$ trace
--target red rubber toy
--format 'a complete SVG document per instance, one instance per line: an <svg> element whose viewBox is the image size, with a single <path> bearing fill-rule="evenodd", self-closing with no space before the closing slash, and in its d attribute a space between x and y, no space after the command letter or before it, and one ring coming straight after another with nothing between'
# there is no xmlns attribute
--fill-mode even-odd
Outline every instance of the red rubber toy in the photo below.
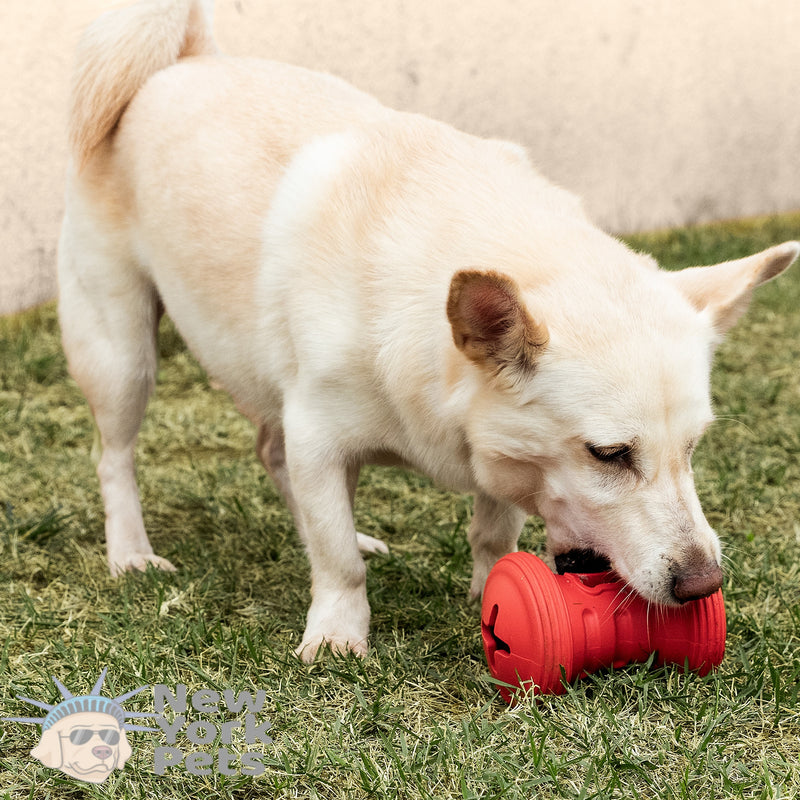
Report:
<svg viewBox="0 0 800 800"><path fill-rule="evenodd" d="M482 605L482 637L490 673L498 680L515 687L532 688L536 694L559 694L567 691L561 676L569 683L605 667L645 661L655 652L657 665L680 664L704 676L721 663L725 650L726 620L721 590L708 597L676 607L654 606L626 587L613 572L555 575L540 558L530 553L516 552L499 559L490 573L484 589ZM516 690L499 686L502 697L510 703Z"/></svg>

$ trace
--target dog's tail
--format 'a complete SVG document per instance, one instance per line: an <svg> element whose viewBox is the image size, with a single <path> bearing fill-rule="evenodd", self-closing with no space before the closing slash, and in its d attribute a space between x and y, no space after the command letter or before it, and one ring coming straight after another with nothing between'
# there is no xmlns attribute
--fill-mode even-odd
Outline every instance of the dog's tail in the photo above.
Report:
<svg viewBox="0 0 800 800"><path fill-rule="evenodd" d="M128 104L151 75L187 56L213 53L217 52L210 28L213 14L213 0L143 0L134 5L109 11L95 21L84 33L79 43L69 111L69 134L71 154L78 169L86 164L92 153L114 129Z"/></svg>

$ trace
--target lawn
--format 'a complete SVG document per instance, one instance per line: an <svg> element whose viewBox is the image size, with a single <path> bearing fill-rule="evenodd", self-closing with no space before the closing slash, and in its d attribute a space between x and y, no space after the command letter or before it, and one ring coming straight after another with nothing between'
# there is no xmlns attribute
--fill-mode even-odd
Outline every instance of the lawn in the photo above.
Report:
<svg viewBox="0 0 800 800"><path fill-rule="evenodd" d="M703 679L676 669L632 666L581 680L565 694L506 708L489 678L481 647L478 607L467 599L471 565L465 533L472 512L470 499L442 491L420 476L393 469L365 469L356 502L357 528L388 541L391 554L368 559L368 593L373 612L370 658L328 657L308 667L294 658L309 600L308 565L290 518L253 452L254 430L210 383L167 322L162 327L159 382L138 445L138 470L146 523L156 551L177 565L178 571L109 578L104 559L101 502L90 456L93 432L87 405L66 371L52 305L0 323L0 716L41 716L17 694L52 704L61 699L50 675L78 694L89 692L102 668L109 667L104 694L114 697L144 684L198 690L265 692L257 722L269 721L271 741L250 742L244 723L227 745L223 723L245 722L243 712L190 709L173 746L184 756L201 751L214 761L201 775L203 757L156 769L169 740L165 733L130 732L133 754L126 766L97 787L71 779L31 758L39 727L5 721L0 738L0 798L474 798L786 798L800 791L800 267L760 290L753 307L718 353L712 386L718 419L694 456L699 495L726 551L727 654L719 671ZM800 215L633 236L634 247L650 251L669 268L726 260L800 235ZM524 549L541 552L545 530L531 519L520 542ZM152 712L155 694L149 689L126 702L127 709ZM247 775L245 752L259 752L259 776ZM226 752L234 754L225 776L219 764Z"/></svg>

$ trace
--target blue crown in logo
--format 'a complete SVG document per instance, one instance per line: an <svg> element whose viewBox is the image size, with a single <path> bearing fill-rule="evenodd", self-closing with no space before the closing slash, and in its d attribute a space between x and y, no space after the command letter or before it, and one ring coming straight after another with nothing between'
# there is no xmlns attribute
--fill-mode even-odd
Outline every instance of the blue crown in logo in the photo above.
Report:
<svg viewBox="0 0 800 800"><path fill-rule="evenodd" d="M48 711L45 717L11 717L3 718L7 721L41 724L43 733L59 720L72 714L84 712L95 712L104 713L115 718L122 729L127 730L154 731L159 729L127 723L126 718L151 718L157 715L153 713L126 711L122 706L123 702L150 687L145 685L114 698L107 698L100 694L108 669L104 668L89 695L74 695L55 677L51 678L64 699L57 704L53 705L18 695L18 699Z"/></svg>

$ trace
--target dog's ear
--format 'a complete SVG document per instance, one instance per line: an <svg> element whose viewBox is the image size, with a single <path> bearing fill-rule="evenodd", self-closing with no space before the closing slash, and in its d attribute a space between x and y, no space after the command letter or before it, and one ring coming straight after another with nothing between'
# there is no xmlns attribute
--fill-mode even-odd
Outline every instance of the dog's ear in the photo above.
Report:
<svg viewBox="0 0 800 800"><path fill-rule="evenodd" d="M511 278L493 271L463 270L456 273L451 280L447 309L455 345L472 361L496 374L507 367L530 371L549 340L548 328L542 323L533 320L526 309L517 285Z"/></svg>
<svg viewBox="0 0 800 800"><path fill-rule="evenodd" d="M748 257L711 266L695 267L668 274L681 291L698 311L710 314L715 330L721 335L725 334L746 310L756 287L774 278L790 266L800 252L800 243L789 241Z"/></svg>
<svg viewBox="0 0 800 800"><path fill-rule="evenodd" d="M132 754L132 749L126 735L124 730L120 730L120 738L118 746L118 761L116 767L121 769Z"/></svg>
<svg viewBox="0 0 800 800"><path fill-rule="evenodd" d="M58 768L63 764L63 759L58 732L55 728L50 728L43 732L40 741L31 751L31 755L38 760L45 766L53 768Z"/></svg>

